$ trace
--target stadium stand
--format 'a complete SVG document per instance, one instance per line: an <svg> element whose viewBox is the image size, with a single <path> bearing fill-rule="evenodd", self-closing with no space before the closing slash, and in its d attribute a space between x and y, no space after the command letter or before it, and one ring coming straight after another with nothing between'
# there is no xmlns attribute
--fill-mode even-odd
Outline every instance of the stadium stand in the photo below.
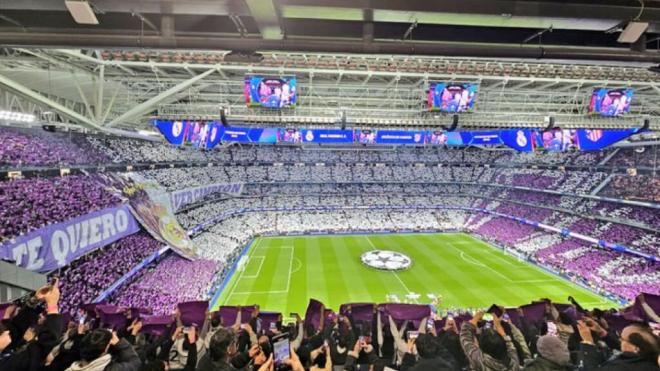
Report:
<svg viewBox="0 0 660 371"><path fill-rule="evenodd" d="M258 311L248 315L249 328L218 325L216 315L202 316L216 325L200 324L183 339L179 303L210 300L231 272L244 246L256 236L317 232L362 232L412 230L466 231L594 289L638 306L634 317L630 308L620 311L585 311L578 305L544 303L543 315L531 321L515 316L522 333L497 320L486 322L493 341L506 345L516 341L518 351L508 354L509 367L490 354L490 369L513 369L532 366L554 355L544 354L548 321L564 332L556 346L571 357L560 361L567 365L596 363L592 342L606 355L618 349L618 345L601 346L592 336L608 341L625 321L639 321L654 315L641 294L660 295L658 266L642 258L603 249L595 244L546 232L511 219L475 211L483 209L540 222L656 255L660 254L659 219L656 209L585 197L610 176L597 166L609 153L585 154L571 153L514 155L473 150L458 151L397 148L391 151L307 151L286 147L236 147L210 152L183 150L152 142L72 134L66 138L27 130L1 129L10 143L38 142L36 155L26 158L17 143L4 151L3 164L9 168L44 167L59 165L129 163L135 158L159 164L200 162L200 167L151 169L139 172L172 192L216 183L245 182L242 196L233 198L211 195L181 209L175 216L188 230L218 215L226 215L192 235L201 259L190 261L169 251L129 278L94 311L87 305L163 245L143 231L80 258L51 274L58 283L19 303L6 306L0 333L4 338L0 368L10 370L25 364L28 349L36 361L50 359L52 369L84 369L76 353L86 347L91 336L113 345L115 352L101 357L104 362L128 362L134 367L177 367L190 370L198 360L202 370L220 339L238 338L239 355L224 360L240 368L249 360L255 367L265 363L275 332L257 326ZM331 316L314 333L291 324L289 329L298 339L295 349L305 370L314 362L353 371L355 363L417 369L433 364L433 369L475 367L480 362L472 341L474 328L483 326L481 312L469 313L458 307L451 313L427 313L435 319L437 329L422 334L408 346L387 324L386 318L368 320L371 345L357 340L362 334L352 332ZM123 202L88 175L75 175L7 180L0 183L1 241L9 241L42 227ZM620 198L636 198L645 187L660 188L643 176L616 175L599 194ZM625 331L641 333L636 350L627 348L626 356L650 366L657 355L657 342L642 325L632 324ZM36 340L22 340L22 330L36 324L36 318L21 314L38 313L43 305L49 313L41 326L33 327L39 334ZM140 329L160 326L157 318L168 318L162 338L146 334ZM78 318L86 310L84 324L66 331L62 342L56 340L69 320ZM558 170L533 168L537 163L570 165L578 168ZM118 329L116 338L102 339L101 327ZM619 151L609 162L622 165L629 151ZM234 165L204 168L206 161L233 161ZM328 357L318 356L324 339L329 339ZM446 208L405 210L411 206L441 205ZM187 356L188 363L163 356L169 353ZM139 308L149 308L138 318L128 313ZM296 166L292 163L314 163L322 161L326 166ZM273 331L285 331L285 325L278 321ZM307 210L323 203L329 210ZM161 345L160 357L148 349ZM274 159L292 164L272 166ZM262 350L247 351L258 342ZM468 161L473 167L452 166ZM336 349L354 349L342 355ZM421 161L432 165L410 166ZM261 336L254 342L251 331ZM55 152L73 154L54 157ZM380 163L379 167L358 165Z"/></svg>

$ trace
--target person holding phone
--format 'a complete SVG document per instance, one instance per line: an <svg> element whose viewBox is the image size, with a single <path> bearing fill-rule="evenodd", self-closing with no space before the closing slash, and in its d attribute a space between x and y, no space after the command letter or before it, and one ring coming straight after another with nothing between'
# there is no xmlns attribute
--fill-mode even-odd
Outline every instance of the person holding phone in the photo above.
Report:
<svg viewBox="0 0 660 371"><path fill-rule="evenodd" d="M59 303L60 297L59 282L56 278L54 281L38 290L26 300L18 304L18 314L0 324L0 371L32 371L41 369L48 355L61 336L63 328L62 316L59 312ZM40 314L42 314L44 305L46 314L42 323L38 324ZM24 337L31 327L34 332L34 336Z"/></svg>
<svg viewBox="0 0 660 371"><path fill-rule="evenodd" d="M484 311L478 311L471 320L463 322L461 327L460 336L461 345L472 370L477 371L517 371L519 367L518 354L510 336L506 334L498 316L493 314L492 328L482 328L479 336L477 338L477 329L479 324L482 320L484 315Z"/></svg>

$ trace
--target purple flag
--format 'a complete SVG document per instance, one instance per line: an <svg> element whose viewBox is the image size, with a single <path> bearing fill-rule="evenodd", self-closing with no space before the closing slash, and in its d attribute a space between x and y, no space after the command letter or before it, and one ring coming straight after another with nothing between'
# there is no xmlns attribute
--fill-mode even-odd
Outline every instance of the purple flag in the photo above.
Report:
<svg viewBox="0 0 660 371"><path fill-rule="evenodd" d="M351 313L354 321L361 321L372 322L374 319L374 309L376 308L376 304L372 303L349 303L343 304L340 308L339 313L345 316L349 315L348 314L347 308L350 304L351 308Z"/></svg>
<svg viewBox="0 0 660 371"><path fill-rule="evenodd" d="M431 315L430 307L428 305L414 304L381 304L378 308L382 311L387 315L391 315L393 319L398 320L420 320Z"/></svg>
<svg viewBox="0 0 660 371"><path fill-rule="evenodd" d="M313 327L316 330L318 330L320 326L320 320L322 315L324 315L324 311L325 305L319 301L314 299L310 299L308 306L306 310L304 322L305 322L305 328Z"/></svg>
<svg viewBox="0 0 660 371"><path fill-rule="evenodd" d="M130 310L131 314L131 318L135 319L140 317L144 315L150 315L154 312L149 308L145 308L131 307Z"/></svg>
<svg viewBox="0 0 660 371"><path fill-rule="evenodd" d="M100 316L103 327L112 329L117 330L127 325L127 319L124 313L112 313L100 312Z"/></svg>
<svg viewBox="0 0 660 371"><path fill-rule="evenodd" d="M431 315L431 311L429 305L413 304L399 304L395 303L393 304L380 304L378 308L383 314L382 322L387 325L388 321L387 316L390 315L397 325L401 325L405 320L411 321L416 329L420 324L422 319Z"/></svg>
<svg viewBox="0 0 660 371"><path fill-rule="evenodd" d="M518 327L520 327L520 318L518 313L517 308L507 308L506 307L505 312L509 317L511 322Z"/></svg>
<svg viewBox="0 0 660 371"><path fill-rule="evenodd" d="M619 333L627 326L635 321L628 320L624 316L605 314L604 319L606 320L609 327L616 332Z"/></svg>
<svg viewBox="0 0 660 371"><path fill-rule="evenodd" d="M522 309L525 316L527 320L534 322L541 320L544 318L546 302L537 302L529 304L519 307Z"/></svg>
<svg viewBox="0 0 660 371"><path fill-rule="evenodd" d="M221 306L218 310L219 314L221 317L223 326L227 327L231 326L235 323L238 312L238 307L234 306ZM241 312L241 323L248 323L254 310L256 309L256 305L252 305L250 306L243 306L240 308Z"/></svg>
<svg viewBox="0 0 660 371"><path fill-rule="evenodd" d="M191 301L189 302L179 303L177 306L180 312L181 316L181 322L186 326L195 325L200 328L204 325L206 311L208 308L208 301Z"/></svg>
<svg viewBox="0 0 660 371"><path fill-rule="evenodd" d="M281 314L280 312L260 312L258 316L261 320L261 329L268 334L271 334L271 324L276 324L280 318Z"/></svg>
<svg viewBox="0 0 660 371"><path fill-rule="evenodd" d="M174 318L170 315L165 316L152 316L144 317L142 321L143 325L142 326L141 332L152 335L159 336L168 330L168 326L171 326L174 322Z"/></svg>

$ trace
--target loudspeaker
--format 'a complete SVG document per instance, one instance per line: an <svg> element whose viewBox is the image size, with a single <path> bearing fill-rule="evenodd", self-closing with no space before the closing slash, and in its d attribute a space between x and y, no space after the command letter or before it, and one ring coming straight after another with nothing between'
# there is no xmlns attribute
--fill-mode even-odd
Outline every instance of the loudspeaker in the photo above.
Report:
<svg viewBox="0 0 660 371"><path fill-rule="evenodd" d="M452 120L452 124L449 128L445 129L450 132L455 130L458 126L459 122L459 116L457 115L453 115Z"/></svg>
<svg viewBox="0 0 660 371"><path fill-rule="evenodd" d="M220 120L223 126L225 127L229 126L227 120L225 113L225 109L223 107L220 111Z"/></svg>
<svg viewBox="0 0 660 371"><path fill-rule="evenodd" d="M644 120L644 124L640 131L647 131L649 129L650 125L650 119L646 118Z"/></svg>
<svg viewBox="0 0 660 371"><path fill-rule="evenodd" d="M553 116L549 116L544 120L546 121L548 125L547 126L543 131L549 131L553 129L554 129L555 123L555 119Z"/></svg>
<svg viewBox="0 0 660 371"><path fill-rule="evenodd" d="M56 131L56 127L53 125L42 125L42 129L45 131L54 132Z"/></svg>

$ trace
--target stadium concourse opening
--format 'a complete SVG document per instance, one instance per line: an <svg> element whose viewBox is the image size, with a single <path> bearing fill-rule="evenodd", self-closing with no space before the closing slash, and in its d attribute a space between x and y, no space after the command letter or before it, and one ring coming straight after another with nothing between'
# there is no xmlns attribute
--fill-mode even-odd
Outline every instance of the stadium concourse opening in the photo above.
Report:
<svg viewBox="0 0 660 371"><path fill-rule="evenodd" d="M342 303L365 302L429 303L440 297L442 310L450 312L463 308L486 308L495 301L507 307L523 305L539 298L539 291L552 300L563 301L571 295L586 307L618 307L615 303L566 279L557 276L467 234L459 233L427 234L423 233L403 234L376 234L333 236L287 236L259 238L253 241L240 268L236 270L212 307L216 308L222 305L247 305L259 303L262 308L283 313L303 313L310 298L315 298L331 308L338 308ZM408 268L398 266L389 268L387 262L404 263ZM374 252L381 252L365 262L364 256ZM384 254L381 248L391 251Z"/></svg>
<svg viewBox="0 0 660 371"><path fill-rule="evenodd" d="M0 371L322 371L567 371L658 371L660 303L660 0L213 0L1 0L0 13Z"/></svg>

